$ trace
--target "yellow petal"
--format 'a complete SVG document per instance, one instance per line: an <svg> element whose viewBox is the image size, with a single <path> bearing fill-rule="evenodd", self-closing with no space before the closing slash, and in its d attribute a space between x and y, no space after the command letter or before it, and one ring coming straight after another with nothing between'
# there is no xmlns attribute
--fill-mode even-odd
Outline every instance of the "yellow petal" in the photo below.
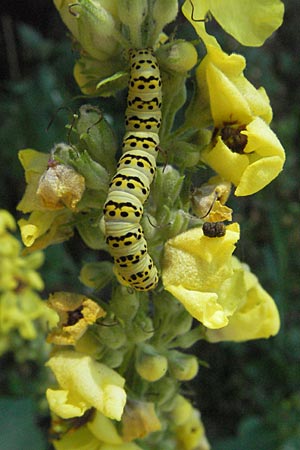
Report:
<svg viewBox="0 0 300 450"><path fill-rule="evenodd" d="M251 46L261 46L264 42L282 23L284 10L284 6L282 2L278 0L242 0L226 0L226 7L223 0L210 0L210 11L223 28L237 40L244 45Z"/></svg>
<svg viewBox="0 0 300 450"><path fill-rule="evenodd" d="M249 270L248 266L239 262L236 258L233 257L233 266L236 274L238 271L244 278L244 287L240 283L240 294L245 296L245 300L232 315L229 319L229 323L225 328L218 330L207 330L207 337L210 342L215 342L231 340L234 341L241 341L262 338L268 338L278 333L280 325L280 320L278 311L275 303L268 293L261 287L257 278Z"/></svg>
<svg viewBox="0 0 300 450"><path fill-rule="evenodd" d="M48 388L46 392L47 401L48 401L50 409L56 414L60 417L64 419L68 419L74 417L78 417L82 416L89 407L87 403L78 401L76 405L69 402L68 397L68 390L55 390Z"/></svg>
<svg viewBox="0 0 300 450"><path fill-rule="evenodd" d="M98 439L90 432L86 426L83 426L77 429L71 429L70 432L65 434L57 440L53 441L54 448L57 450L99 450L100 443Z"/></svg>
<svg viewBox="0 0 300 450"><path fill-rule="evenodd" d="M208 89L209 89L211 113L214 120L215 125L219 126L225 122L229 122L248 123L252 117L252 113L246 98L242 94L239 90L234 81L229 78L226 73L214 64L212 63L207 65L206 73Z"/></svg>
<svg viewBox="0 0 300 450"><path fill-rule="evenodd" d="M182 7L182 11L188 21L192 24L200 38L201 38L206 45L211 45L216 47L220 47L215 37L207 33L205 27L205 19L208 12L209 12L210 2L209 0L205 0L199 1L193 0L192 5L190 0L186 0Z"/></svg>
<svg viewBox="0 0 300 450"><path fill-rule="evenodd" d="M234 194L237 196L242 196L254 194L263 188L278 176L283 166L283 162L281 158L277 156L273 156L275 157L270 157L261 159L248 166L244 172L237 187Z"/></svg>
<svg viewBox="0 0 300 450"><path fill-rule="evenodd" d="M215 329L227 326L228 320L221 305L218 302L218 294L211 292L202 292L189 290L180 285L175 286L173 285L165 285L165 289L168 291L178 299L192 316L209 328Z"/></svg>
<svg viewBox="0 0 300 450"><path fill-rule="evenodd" d="M94 416L92 420L87 423L87 427L99 441L109 444L114 445L121 444L122 440L118 433L114 424L112 421L98 411L97 411Z"/></svg>

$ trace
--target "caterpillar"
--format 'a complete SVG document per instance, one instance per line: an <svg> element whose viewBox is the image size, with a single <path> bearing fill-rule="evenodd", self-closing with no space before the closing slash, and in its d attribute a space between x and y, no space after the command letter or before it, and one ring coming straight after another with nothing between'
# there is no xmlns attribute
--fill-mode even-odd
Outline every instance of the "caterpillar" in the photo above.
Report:
<svg viewBox="0 0 300 450"><path fill-rule="evenodd" d="M107 198L103 209L106 240L111 254L114 259L114 270L117 277L122 284L132 287L140 291L147 291L155 288L158 282L158 272L147 249L147 243L140 223L143 213L143 206L148 197L156 169L156 160L158 151L159 139L158 133L161 123L161 102L162 98L160 70L152 48L129 50L130 66L130 76L125 117L125 134L123 138L122 151L123 153L117 164L117 171L110 183Z"/></svg>

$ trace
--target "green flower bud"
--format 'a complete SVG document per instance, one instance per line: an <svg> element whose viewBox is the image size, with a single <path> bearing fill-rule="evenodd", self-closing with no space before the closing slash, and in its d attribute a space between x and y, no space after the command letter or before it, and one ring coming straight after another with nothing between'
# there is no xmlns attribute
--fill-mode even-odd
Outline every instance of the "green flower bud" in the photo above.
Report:
<svg viewBox="0 0 300 450"><path fill-rule="evenodd" d="M121 21L124 24L129 28L130 44L134 47L139 47L143 46L141 28L144 21L147 15L148 9L148 0L118 0L118 14Z"/></svg>
<svg viewBox="0 0 300 450"><path fill-rule="evenodd" d="M144 379L150 382L154 382L158 380L163 377L166 373L168 368L168 361L166 357L157 353L153 347L149 345L144 345L138 349L135 367L140 376Z"/></svg>
<svg viewBox="0 0 300 450"><path fill-rule="evenodd" d="M134 343L140 343L148 340L152 337L154 333L154 329L152 320L143 313L139 312L134 319L133 322L129 323L127 329L127 334L128 340Z"/></svg>
<svg viewBox="0 0 300 450"><path fill-rule="evenodd" d="M79 278L84 285L96 290L99 290L106 286L114 277L112 269L113 265L107 261L97 262L87 263L82 267Z"/></svg>
<svg viewBox="0 0 300 450"><path fill-rule="evenodd" d="M180 381L187 381L193 379L197 375L198 369L198 362L196 357L192 355L188 355L175 350L169 352L168 355L169 371L173 377Z"/></svg>
<svg viewBox="0 0 300 450"><path fill-rule="evenodd" d="M75 346L75 350L79 352L93 357L97 357L101 351L102 347L99 343L99 341L94 334L87 330L76 342L74 348Z"/></svg>
<svg viewBox="0 0 300 450"><path fill-rule="evenodd" d="M91 105L84 105L80 107L79 113L79 117L76 123L76 129L80 137L80 142L83 146L83 149L86 149L93 160L106 168L111 175L115 170L115 165L114 156L117 150L118 146L116 137L111 127L104 117L99 109Z"/></svg>
<svg viewBox="0 0 300 450"><path fill-rule="evenodd" d="M136 291L130 290L126 287L119 285L114 291L110 303L110 307L113 312L118 320L125 323L129 323L133 320L136 315L140 305L139 298L139 293Z"/></svg>
<svg viewBox="0 0 300 450"><path fill-rule="evenodd" d="M111 368L115 368L119 367L122 363L124 359L124 356L125 352L123 346L122 348L111 351L111 349L107 349L105 353L101 355L101 362Z"/></svg>
<svg viewBox="0 0 300 450"><path fill-rule="evenodd" d="M157 52L157 56L160 62L161 67L165 70L168 71L180 73L185 73L192 69L196 65L198 57L197 52L194 46L189 42L183 40L179 40L174 43L167 44L159 48Z"/></svg>
<svg viewBox="0 0 300 450"><path fill-rule="evenodd" d="M153 187L153 195L155 196L155 200L156 204L168 206L174 208L174 204L178 198L183 184L184 177L180 175L178 171L170 165L168 165L163 168L157 168L156 178Z"/></svg>
<svg viewBox="0 0 300 450"><path fill-rule="evenodd" d="M156 0L154 4L152 14L154 22L154 29L152 33L152 38L153 42L152 45L157 39L165 26L176 18L178 11L178 0Z"/></svg>
<svg viewBox="0 0 300 450"><path fill-rule="evenodd" d="M154 401L156 404L160 411L169 411L173 408L175 396L178 394L178 382L173 378L166 376L151 385L151 389L148 394L148 401Z"/></svg>
<svg viewBox="0 0 300 450"><path fill-rule="evenodd" d="M177 140L172 142L169 148L170 155L174 156L173 157L174 164L182 169L189 167L193 167L199 162L200 156L200 149L198 145L196 145L182 141Z"/></svg>
<svg viewBox="0 0 300 450"><path fill-rule="evenodd" d="M100 325L97 330L97 333L99 337L100 342L110 348L114 350L118 349L123 346L126 342L126 336L124 330L117 322L112 322L106 321Z"/></svg>
<svg viewBox="0 0 300 450"><path fill-rule="evenodd" d="M100 60L108 59L110 55L115 54L117 50L119 37L118 25L112 15L102 6L101 2L94 0L78 0L73 3L62 1L60 3L56 0L55 2L63 20L85 51L86 51L93 57Z"/></svg>

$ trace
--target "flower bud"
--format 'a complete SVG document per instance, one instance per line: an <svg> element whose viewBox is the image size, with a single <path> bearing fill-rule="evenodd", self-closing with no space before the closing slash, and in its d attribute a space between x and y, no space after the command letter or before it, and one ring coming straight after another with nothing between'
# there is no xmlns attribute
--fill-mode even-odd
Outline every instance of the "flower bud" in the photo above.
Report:
<svg viewBox="0 0 300 450"><path fill-rule="evenodd" d="M77 0L76 3L70 4L70 2L61 2L58 5L58 0L54 1L61 15L62 19L83 48L86 51L93 57L100 60L108 59L108 57L116 52L118 41L118 34L117 25L113 17L101 4L101 2L94 0Z"/></svg>
<svg viewBox="0 0 300 450"><path fill-rule="evenodd" d="M139 308L139 293L134 290L130 290L126 287L120 285L114 290L110 304L111 309L116 316L118 320L123 321L131 324L136 315Z"/></svg>
<svg viewBox="0 0 300 450"><path fill-rule="evenodd" d="M126 342L126 337L123 328L119 324L115 322L110 322L101 324L98 329L98 335L100 340L102 344L104 344L111 349L116 350L123 346Z"/></svg>
<svg viewBox="0 0 300 450"><path fill-rule="evenodd" d="M120 348L121 349L111 351L111 350L107 348L107 350L105 353L101 354L101 362L107 366L113 369L119 368L124 359L125 351L124 352L124 347Z"/></svg>
<svg viewBox="0 0 300 450"><path fill-rule="evenodd" d="M148 345L139 349L135 365L137 371L142 378L150 382L156 381L163 377L166 374L168 366L168 361L166 357L157 353L155 349Z"/></svg>
<svg viewBox="0 0 300 450"><path fill-rule="evenodd" d="M99 290L106 286L110 282L113 277L112 267L112 263L105 261L98 262L85 263L81 270L79 278L82 283L92 289Z"/></svg>
<svg viewBox="0 0 300 450"><path fill-rule="evenodd" d="M193 379L197 375L198 369L198 362L196 357L192 355L188 355L174 350L174 351L168 353L169 370L172 376L174 376L177 380L182 381L187 381Z"/></svg>
<svg viewBox="0 0 300 450"><path fill-rule="evenodd" d="M170 377L166 376L155 382L151 387L151 393L149 392L149 399L154 401L157 407L162 411L171 411L173 406L174 401L174 397L178 394L178 382Z"/></svg>
<svg viewBox="0 0 300 450"><path fill-rule="evenodd" d="M118 14L121 21L124 24L129 27L130 42L133 47L138 47L142 45L141 32L141 27L147 15L148 9L148 0L118 0Z"/></svg>
<svg viewBox="0 0 300 450"><path fill-rule="evenodd" d="M136 344L149 340L153 336L154 332L154 328L153 323L151 318L142 313L138 313L134 318L133 322L129 323L127 329L127 334L128 340Z"/></svg>
<svg viewBox="0 0 300 450"><path fill-rule="evenodd" d="M173 423L177 426L181 425L187 421L192 412L192 406L190 402L187 399L180 395L177 395L175 399L172 411L170 413L171 419Z"/></svg>
<svg viewBox="0 0 300 450"><path fill-rule="evenodd" d="M113 173L115 169L115 165L114 156L118 147L117 140L112 128L103 116L102 112L92 105L84 105L80 107L79 113L79 117L76 123L76 129L78 132L80 137L80 141L94 161L105 167L110 173Z"/></svg>
<svg viewBox="0 0 300 450"><path fill-rule="evenodd" d="M159 48L157 52L157 56L159 60L161 67L168 71L180 73L185 73L190 70L196 65L198 57L197 52L194 46L189 42L183 40L179 40L174 43L171 43Z"/></svg>
<svg viewBox="0 0 300 450"><path fill-rule="evenodd" d="M165 26L176 18L178 11L178 0L156 0L154 4L152 14L154 22L155 27L152 34L153 38L153 41L156 41Z"/></svg>

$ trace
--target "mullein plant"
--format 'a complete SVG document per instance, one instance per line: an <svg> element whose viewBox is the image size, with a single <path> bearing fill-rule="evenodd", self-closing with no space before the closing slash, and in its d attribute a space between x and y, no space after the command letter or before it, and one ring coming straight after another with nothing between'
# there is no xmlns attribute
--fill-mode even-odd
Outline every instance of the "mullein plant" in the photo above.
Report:
<svg viewBox="0 0 300 450"><path fill-rule="evenodd" d="M272 111L265 89L255 88L243 73L246 65L244 56L224 52L216 38L207 32L207 21L212 15L222 28L244 46L260 46L282 23L284 6L280 0L258 1L185 0L181 11L177 0L54 0L55 5L68 29L79 55L74 68L75 79L83 94L97 98L113 96L126 88L129 80L129 49L153 48L161 71L163 100L158 166L142 219L142 224L149 251L158 269L160 282L154 290L143 292L121 284L114 271L111 258L83 265L80 275L84 293L56 292L49 297L48 306L57 313L57 322L48 335L48 342L54 346L47 364L56 379L46 393L52 417L51 438L57 450L79 449L124 450L153 449L203 450L210 448L199 412L188 397L188 382L198 374L199 360L187 350L200 339L210 342L251 340L276 335L280 326L279 314L274 302L247 265L232 256L240 236L239 224L232 221L232 209L226 204L232 189L235 196L249 196L264 188L281 172L285 159L284 150L270 126ZM56 143L48 154L31 149L20 150L19 156L25 171L27 187L18 209L29 215L19 221L22 238L28 253L71 238L75 230L87 246L95 251L108 249L101 220L111 178L115 173L119 141L100 106L82 105L69 126L69 142ZM178 14L195 29L196 37L191 42L176 38L176 25L169 36L164 27L175 20ZM193 78L194 94L187 96L186 81ZM199 42L205 50L200 57Z"/></svg>

